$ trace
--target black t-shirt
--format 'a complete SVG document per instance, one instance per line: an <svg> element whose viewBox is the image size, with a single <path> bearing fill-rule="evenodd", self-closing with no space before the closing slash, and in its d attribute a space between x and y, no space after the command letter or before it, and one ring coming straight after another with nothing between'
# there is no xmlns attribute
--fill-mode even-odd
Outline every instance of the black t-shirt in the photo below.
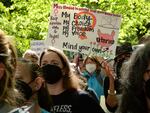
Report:
<svg viewBox="0 0 150 113"><path fill-rule="evenodd" d="M71 89L69 90L67 90L62 93L58 95L50 95L52 96L53 106L51 110L51 113L105 113L99 104L87 93L83 91L79 91Z"/></svg>

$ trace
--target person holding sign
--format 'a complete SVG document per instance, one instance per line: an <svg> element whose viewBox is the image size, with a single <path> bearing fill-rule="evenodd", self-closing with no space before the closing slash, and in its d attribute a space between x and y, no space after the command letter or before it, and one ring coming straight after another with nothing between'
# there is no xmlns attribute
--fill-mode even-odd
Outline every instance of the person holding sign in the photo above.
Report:
<svg viewBox="0 0 150 113"><path fill-rule="evenodd" d="M103 109L101 107L89 94L84 91L80 89L76 75L73 75L73 73L69 64L69 60L68 59L64 53L58 49L51 47L49 47L49 48L42 52L41 56L40 57L40 65L42 68L43 72L43 76L45 80L45 87L47 87L49 96L52 98L52 102L53 103L49 104L49 107L44 109L50 109L48 110L52 113L88 113L86 112L95 113L104 113Z"/></svg>
<svg viewBox="0 0 150 113"><path fill-rule="evenodd" d="M75 68L76 74L81 75L84 70L83 61L84 61L83 54L77 53L79 54L74 55L73 63L75 63Z"/></svg>
<svg viewBox="0 0 150 113"><path fill-rule="evenodd" d="M132 49L132 45L129 43L124 43L123 45L119 46L117 46L116 51L116 58L115 56L113 64L110 65L106 60L102 60L101 63L104 68L105 72L107 76L105 77L104 84L104 88L105 102L106 106L109 111L114 113L118 107L119 102L122 92L120 80L123 77L121 76L122 70L125 66L125 64L128 60L133 51Z"/></svg>

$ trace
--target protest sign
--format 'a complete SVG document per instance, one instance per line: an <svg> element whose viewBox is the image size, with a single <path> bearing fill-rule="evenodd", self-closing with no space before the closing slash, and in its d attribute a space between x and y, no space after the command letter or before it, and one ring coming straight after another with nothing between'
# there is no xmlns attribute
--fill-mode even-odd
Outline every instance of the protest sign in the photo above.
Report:
<svg viewBox="0 0 150 113"><path fill-rule="evenodd" d="M60 49L65 50L87 54L91 54L100 55L107 58L113 58L115 55L116 46L117 42L117 37L118 37L121 20L121 16L116 14L113 14L97 10L93 10L86 8L78 7L74 6L70 6L62 4L53 4L50 17L49 23L48 36L45 44L48 46L53 46Z"/></svg>
<svg viewBox="0 0 150 113"><path fill-rule="evenodd" d="M45 41L43 40L31 40L30 43L30 49L34 51L39 55L41 54L41 53L45 48Z"/></svg>

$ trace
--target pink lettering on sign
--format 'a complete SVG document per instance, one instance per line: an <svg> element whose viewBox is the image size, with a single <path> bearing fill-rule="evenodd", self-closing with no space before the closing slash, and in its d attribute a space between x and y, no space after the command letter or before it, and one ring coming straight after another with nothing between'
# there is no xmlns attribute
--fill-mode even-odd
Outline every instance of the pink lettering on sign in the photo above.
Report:
<svg viewBox="0 0 150 113"><path fill-rule="evenodd" d="M87 31L92 31L94 28L96 24L96 18L94 14L90 12L78 12L80 13L76 13L74 14L75 24L77 28L78 32L80 32L79 37L81 40L86 39L87 39L86 32Z"/></svg>
<svg viewBox="0 0 150 113"><path fill-rule="evenodd" d="M100 30L101 29L98 29L97 34L98 34L98 38L96 38L96 40L99 44L100 46L105 47L109 47L114 44L114 39L115 33L114 29L111 33L111 34L102 33Z"/></svg>

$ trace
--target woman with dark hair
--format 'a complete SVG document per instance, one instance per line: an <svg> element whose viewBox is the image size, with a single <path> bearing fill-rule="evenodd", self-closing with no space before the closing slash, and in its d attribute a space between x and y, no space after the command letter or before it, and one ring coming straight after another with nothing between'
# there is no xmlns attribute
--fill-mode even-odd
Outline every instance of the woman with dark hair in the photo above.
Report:
<svg viewBox="0 0 150 113"><path fill-rule="evenodd" d="M150 113L150 42L148 42L142 47L140 47L132 53L132 55L127 64L122 75L124 77L122 80L123 89L122 90L122 96L121 103L119 107L118 113Z"/></svg>
<svg viewBox="0 0 150 113"><path fill-rule="evenodd" d="M45 80L46 84L45 85L47 86L49 95L52 99L52 107L50 104L49 107L44 109L49 109L51 113L88 113L86 112L93 113L104 113L104 112L100 106L89 94L84 91L81 90L79 86L77 76L73 74L73 73L70 66L69 61L67 57L61 50L51 47L43 51L43 52L40 57L40 65L42 68L43 72L43 76Z"/></svg>

